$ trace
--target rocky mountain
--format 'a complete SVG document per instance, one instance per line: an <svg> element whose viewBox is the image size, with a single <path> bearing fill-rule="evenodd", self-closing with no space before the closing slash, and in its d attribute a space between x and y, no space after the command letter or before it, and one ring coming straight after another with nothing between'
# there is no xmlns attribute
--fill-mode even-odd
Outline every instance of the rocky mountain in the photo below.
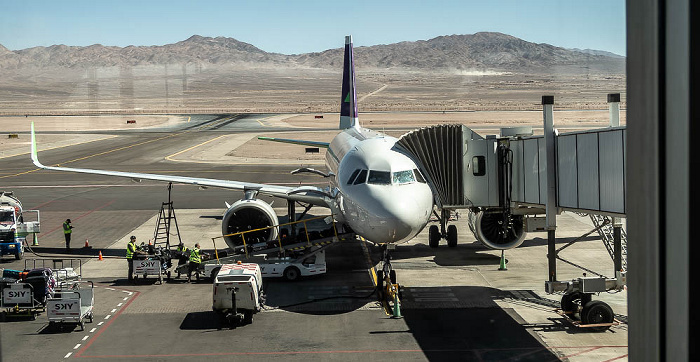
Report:
<svg viewBox="0 0 700 362"><path fill-rule="evenodd" d="M434 39L355 48L355 56L358 67L428 70L495 70L512 71L547 70L554 66L585 66L589 69L599 69L612 72L624 72L624 58L617 57L598 51L570 50L546 44L536 44L505 34L490 32L482 32L477 34L441 36ZM266 52L252 45L232 38L220 37L212 38L195 35L186 40L162 46L129 46L125 47L105 46L99 44L83 47L57 45L12 51L0 46L0 69L8 70L16 68L31 67L43 68L50 67L87 68L91 67L152 65L189 63L218 65L225 64L253 63L260 66L272 65L279 66L339 69L342 64L342 48L332 49L321 52L295 55L285 55Z"/></svg>
<svg viewBox="0 0 700 362"><path fill-rule="evenodd" d="M614 53L600 50L588 49L584 49L572 48L568 50L571 50L579 52L590 55L600 55L615 58L625 58L625 57Z"/></svg>

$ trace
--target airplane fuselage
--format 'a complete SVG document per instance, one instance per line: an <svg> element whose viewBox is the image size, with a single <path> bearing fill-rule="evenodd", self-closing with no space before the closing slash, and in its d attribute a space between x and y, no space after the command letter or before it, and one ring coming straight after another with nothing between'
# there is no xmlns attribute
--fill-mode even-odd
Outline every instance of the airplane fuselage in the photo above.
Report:
<svg viewBox="0 0 700 362"><path fill-rule="evenodd" d="M342 131L331 141L326 156L327 167L335 174L331 185L336 191L333 208L341 220L347 224L358 234L375 243L399 243L407 241L416 236L427 224L433 207L433 196L430 188L411 159L394 148L397 139L369 129L353 127Z"/></svg>

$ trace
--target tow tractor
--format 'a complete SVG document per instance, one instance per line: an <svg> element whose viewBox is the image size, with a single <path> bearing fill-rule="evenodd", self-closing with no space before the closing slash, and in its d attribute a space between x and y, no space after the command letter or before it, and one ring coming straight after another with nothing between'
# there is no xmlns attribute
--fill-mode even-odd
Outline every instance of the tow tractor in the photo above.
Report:
<svg viewBox="0 0 700 362"><path fill-rule="evenodd" d="M18 260L22 258L24 254L24 245L29 234L34 234L34 239L36 242L36 233L40 233L39 210L23 210L20 200L16 198L12 192L0 191L0 257L6 255L12 255ZM24 221L30 214L35 214L36 221Z"/></svg>
<svg viewBox="0 0 700 362"><path fill-rule="evenodd" d="M309 222L321 220L329 220L329 216L320 216L292 222L212 238L214 246L214 259L204 260L198 273L213 280L223 265L241 262L259 264L263 277L282 277L290 281L307 276L325 274L327 270L325 256L325 249L338 242L354 238L355 234L351 232L338 233L335 221L330 222L330 227L322 231L310 230ZM278 239L271 241L249 243L247 238L249 234L269 229L287 226L302 226L297 236L286 235L284 232L276 234ZM219 255L219 251L216 247L216 240L226 237L240 237L243 243L233 249L228 249L225 256ZM188 265L186 264L178 267L178 273L186 273Z"/></svg>

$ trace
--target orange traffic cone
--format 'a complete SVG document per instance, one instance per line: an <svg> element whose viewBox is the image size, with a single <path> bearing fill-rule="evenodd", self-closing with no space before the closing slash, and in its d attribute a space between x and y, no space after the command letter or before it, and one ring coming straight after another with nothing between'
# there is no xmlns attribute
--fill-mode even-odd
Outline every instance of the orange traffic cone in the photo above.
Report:
<svg viewBox="0 0 700 362"><path fill-rule="evenodd" d="M103 257L101 251L99 251L98 258L99 261L103 261Z"/></svg>
<svg viewBox="0 0 700 362"><path fill-rule="evenodd" d="M86 237L85 245L84 243L84 248L91 248L90 244L89 246L89 241Z"/></svg>

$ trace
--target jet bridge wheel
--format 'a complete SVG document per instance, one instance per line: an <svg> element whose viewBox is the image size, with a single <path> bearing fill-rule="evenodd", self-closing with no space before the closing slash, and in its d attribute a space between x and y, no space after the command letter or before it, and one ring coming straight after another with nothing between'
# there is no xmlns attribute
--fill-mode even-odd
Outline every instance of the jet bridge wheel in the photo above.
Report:
<svg viewBox="0 0 700 362"><path fill-rule="evenodd" d="M440 230L439 229L437 225L431 225L429 228L429 246L432 248L436 248L439 246L439 242L441 238Z"/></svg>
<svg viewBox="0 0 700 362"><path fill-rule="evenodd" d="M454 225L449 225L447 229L447 238L446 236L448 247L456 247L457 245L458 240L457 235L458 237L457 227Z"/></svg>
<svg viewBox="0 0 700 362"><path fill-rule="evenodd" d="M580 301L582 294L579 292L574 292L572 293L568 293L563 295L561 299L561 308L563 312L568 313L573 313L577 312L578 306L576 302L578 300Z"/></svg>
<svg viewBox="0 0 700 362"><path fill-rule="evenodd" d="M584 324L593 324L612 323L614 320L614 314L611 307L604 302L598 300L596 301L590 301L585 304L581 313L581 322ZM596 327L589 327L591 330L599 332L604 331L610 328L610 326L598 326Z"/></svg>

